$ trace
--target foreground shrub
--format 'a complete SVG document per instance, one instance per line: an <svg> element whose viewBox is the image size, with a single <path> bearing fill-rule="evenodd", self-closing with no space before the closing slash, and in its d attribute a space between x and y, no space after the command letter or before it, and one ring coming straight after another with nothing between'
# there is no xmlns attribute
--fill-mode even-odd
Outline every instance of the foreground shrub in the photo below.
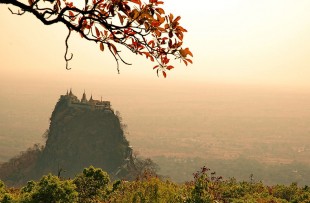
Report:
<svg viewBox="0 0 310 203"><path fill-rule="evenodd" d="M211 176L208 175L208 171L210 171L210 169L204 166L201 170L194 173L194 181L188 183L188 187L192 188L191 189L191 193L189 197L186 200L187 203L209 203L222 200L222 195L220 191L220 187L222 182L222 177L217 177L215 176L215 172L211 173Z"/></svg>
<svg viewBox="0 0 310 203"><path fill-rule="evenodd" d="M184 202L185 196L185 188L170 181L163 181L156 177L152 177L146 180L138 180L129 182L125 181L121 181L117 182L117 185L111 193L109 197L109 202L118 203L124 203L128 202L137 203L155 203L178 202Z"/></svg>
<svg viewBox="0 0 310 203"><path fill-rule="evenodd" d="M96 203L165 203L169 202L174 203L207 203L211 202L226 203L254 203L258 202L263 203L310 203L310 189L308 186L300 187L295 183L287 186L283 185L267 186L261 182L247 181L239 182L233 178L227 180L223 180L214 173L210 173L210 169L204 167L199 171L194 174L194 180L183 184L179 184L166 180L160 178L150 172L146 172L134 181L129 181L119 180L111 184L108 174L100 169L90 166L89 168L85 168L82 173L77 175L73 180L61 180L56 176L51 175L43 176L39 182L29 181L26 186L21 189L6 188L3 182L0 181L0 203Z"/></svg>
<svg viewBox="0 0 310 203"><path fill-rule="evenodd" d="M0 179L0 202L3 203L14 203L18 202L19 192L19 190L18 189L14 189L6 188L5 184Z"/></svg>
<svg viewBox="0 0 310 203"><path fill-rule="evenodd" d="M3 198L3 197L5 193L5 183L4 185L3 181L0 180L0 199Z"/></svg>
<svg viewBox="0 0 310 203"><path fill-rule="evenodd" d="M99 199L105 199L107 194L107 190L109 182L110 182L109 175L101 169L99 168L95 168L92 166L88 167L90 168L85 168L82 173L76 176L73 182L76 186L76 190L78 193L78 202L81 203L88 203L95 202Z"/></svg>
<svg viewBox="0 0 310 203"><path fill-rule="evenodd" d="M43 176L39 182L29 181L26 186L21 189L21 202L26 203L72 203L77 201L77 193L75 190L76 186L69 180L61 180L56 176L50 174L46 176Z"/></svg>

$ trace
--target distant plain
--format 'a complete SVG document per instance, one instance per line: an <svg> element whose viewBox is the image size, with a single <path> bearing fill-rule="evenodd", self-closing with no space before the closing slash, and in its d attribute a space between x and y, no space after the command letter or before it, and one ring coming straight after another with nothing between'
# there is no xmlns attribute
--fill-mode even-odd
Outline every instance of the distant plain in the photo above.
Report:
<svg viewBox="0 0 310 203"><path fill-rule="evenodd" d="M104 100L110 100L113 108L121 113L123 122L127 125L127 137L134 149L141 156L155 158L161 157L188 158L199 158L206 161L215 159L220 160L232 160L240 157L268 164L290 164L296 162L310 165L310 110L310 93L305 90L281 89L281 90L259 87L252 87L205 85L190 86L180 85L178 90L167 88L155 93L148 86L135 89L116 87L114 91L98 87L92 90L93 97L99 99L102 94ZM24 87L15 83L1 89L0 100L0 163L5 161L36 143L44 143L42 135L49 126L49 118L60 95L65 94L67 89L59 85L52 89L47 85L39 87L35 85ZM71 90L80 98L84 90L78 87ZM91 93L86 91L89 99Z"/></svg>

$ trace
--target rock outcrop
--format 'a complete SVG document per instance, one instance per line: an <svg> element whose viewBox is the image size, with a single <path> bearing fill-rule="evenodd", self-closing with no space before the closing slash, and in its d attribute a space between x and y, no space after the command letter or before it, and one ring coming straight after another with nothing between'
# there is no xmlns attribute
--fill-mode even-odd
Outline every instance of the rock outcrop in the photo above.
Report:
<svg viewBox="0 0 310 203"><path fill-rule="evenodd" d="M84 92L81 102L71 91L65 95L62 95L56 105L51 117L50 126L46 136L47 137L46 144L39 154L36 153L35 163L23 163L15 173L19 173L24 174L17 178L14 176L16 180L12 180L13 176L6 173L6 177L1 177L1 166L0 169L0 179L14 183L23 183L30 179L37 179L43 175L48 173L57 174L65 178L71 178L85 168L91 165L101 168L111 174L124 174L124 172L120 173L120 170L127 166L132 158L132 150L124 134L120 120L111 107L110 102L93 100L91 96L90 100L85 99L86 96ZM24 171L28 171L26 174Z"/></svg>
<svg viewBox="0 0 310 203"><path fill-rule="evenodd" d="M131 156L131 149L128 142L125 137L119 119L114 113L112 109L108 106L100 109L84 107L83 105L74 105L70 104L71 95L61 96L52 114L50 126L46 144L41 157L39 158L36 169L41 175L50 172L56 172L61 169L67 171L62 175L71 177L90 165L101 168L110 173L114 172L123 164L125 160Z"/></svg>

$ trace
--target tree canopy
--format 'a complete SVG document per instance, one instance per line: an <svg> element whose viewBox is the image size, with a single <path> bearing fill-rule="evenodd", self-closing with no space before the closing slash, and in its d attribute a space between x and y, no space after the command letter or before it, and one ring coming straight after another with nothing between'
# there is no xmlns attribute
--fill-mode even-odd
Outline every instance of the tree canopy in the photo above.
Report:
<svg viewBox="0 0 310 203"><path fill-rule="evenodd" d="M288 185L266 185L261 182L252 181L238 181L234 178L224 180L221 176L217 176L215 172L211 172L209 168L203 167L195 173L192 181L184 183L175 183L165 178L160 178L156 176L147 176L143 179L138 179L131 181L121 180L117 180L110 182L109 175L100 169L91 166L84 169L83 173L79 174L72 180L60 179L56 176L50 174L42 177L39 181L29 181L26 186L20 189L7 187L0 179L0 203L43 203L47 202L52 203L95 203L102 202L121 203L125 202L164 203L168 202L179 203L202 203L219 202L223 203L227 202L242 203L246 202L277 203L310 203L310 187L306 186L302 187L295 183Z"/></svg>
<svg viewBox="0 0 310 203"><path fill-rule="evenodd" d="M65 41L66 48L64 57L66 62L66 68L69 69L68 62L73 58L73 54L68 54L68 40L72 31L79 33L82 38L97 43L100 50L103 51L107 49L113 56L117 64L117 69L119 73L119 61L131 65L122 58L121 51L122 47L126 48L132 52L143 56L152 61L158 63L152 68L156 70L157 74L162 73L165 78L168 70L174 69L170 62L171 58L178 59L187 65L193 61L188 57L193 55L189 49L183 47L183 39L184 33L188 31L179 24L181 17L166 13L161 6L165 3L160 0L148 0L148 2L141 2L141 0L81 0L77 1L69 0L30 0L23 2L23 0L0 0L0 4L14 5L19 8L8 8L13 14L22 15L27 12L33 14L42 22L46 25L50 25L58 23L63 23L68 29L68 34Z"/></svg>

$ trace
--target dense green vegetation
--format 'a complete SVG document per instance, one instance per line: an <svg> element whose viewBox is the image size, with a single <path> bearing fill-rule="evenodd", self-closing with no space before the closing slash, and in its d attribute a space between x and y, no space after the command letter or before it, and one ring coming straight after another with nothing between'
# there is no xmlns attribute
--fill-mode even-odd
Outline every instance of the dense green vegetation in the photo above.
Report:
<svg viewBox="0 0 310 203"><path fill-rule="evenodd" d="M76 175L74 179L65 179L49 174L44 176L38 181L29 181L26 186L18 189L6 187L0 180L0 202L5 203L67 203L118 202L156 203L177 202L193 203L216 202L233 202L237 203L246 202L263 202L283 203L287 202L306 203L310 203L310 188L307 186L301 187L296 184L267 186L262 183L253 180L240 182L233 178L226 180L212 172L205 167L193 174L194 178L192 181L180 184L175 183L169 180L160 178L146 171L138 178L134 181L129 181L119 180L111 182L108 174L101 169L90 166L89 168L85 168L82 173Z"/></svg>

